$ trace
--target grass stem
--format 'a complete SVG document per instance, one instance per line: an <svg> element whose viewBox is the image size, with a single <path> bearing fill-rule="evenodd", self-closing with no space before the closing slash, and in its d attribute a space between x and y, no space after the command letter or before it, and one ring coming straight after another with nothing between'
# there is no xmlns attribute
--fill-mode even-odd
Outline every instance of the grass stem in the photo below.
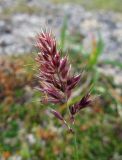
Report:
<svg viewBox="0 0 122 160"><path fill-rule="evenodd" d="M74 135L74 140L75 150L74 154L75 160L79 160L78 151L78 145L77 140L77 136L76 129Z"/></svg>

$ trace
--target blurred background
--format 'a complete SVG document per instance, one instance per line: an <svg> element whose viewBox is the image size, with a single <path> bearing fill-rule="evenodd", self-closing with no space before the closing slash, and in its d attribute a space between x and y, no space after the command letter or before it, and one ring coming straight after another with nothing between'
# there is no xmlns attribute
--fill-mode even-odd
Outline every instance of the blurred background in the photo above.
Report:
<svg viewBox="0 0 122 160"><path fill-rule="evenodd" d="M48 113L47 108L52 106L50 105L42 105L40 102L41 94L33 89L38 83L35 77L37 71L34 59L37 53L36 49L34 47L35 39L35 35L41 31L41 28L51 29L55 36L58 42L58 46L62 51L63 56L68 53L72 66L76 72L80 72L85 71L82 78L81 83L74 92L75 97L72 103L81 97L93 84L92 95L97 97L93 106L82 111L76 118L76 126L78 146L78 154L81 160L122 160L122 0L50 0L0 0L0 160L71 160L75 158L73 135L68 133L54 117ZM55 106L63 113L64 106Z"/></svg>

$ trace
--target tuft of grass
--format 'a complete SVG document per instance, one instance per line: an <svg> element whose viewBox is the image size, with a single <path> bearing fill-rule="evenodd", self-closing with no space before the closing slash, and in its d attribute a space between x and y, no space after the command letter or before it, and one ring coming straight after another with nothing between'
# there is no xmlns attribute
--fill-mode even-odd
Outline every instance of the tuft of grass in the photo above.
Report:
<svg viewBox="0 0 122 160"><path fill-rule="evenodd" d="M61 39L64 53L64 55L67 48L73 60L73 66L75 65L77 69L81 71L83 65L89 66L88 70L83 77L85 77L82 82L82 86L79 86L79 89L86 91L92 83L95 83L95 86L93 90L94 95L102 94L99 98L95 100L95 104L90 108L81 112L81 116L76 117L77 130L77 134L78 150L79 159L88 160L93 160L98 159L102 160L109 159L121 159L122 143L121 144L122 136L121 137L122 129L122 120L121 116L122 110L121 111L122 97L121 92L122 86L118 86L114 84L114 77L106 76L104 74L100 74L99 71L98 66L102 64L111 65L115 67L118 66L121 70L122 64L115 61L100 61L100 56L102 53L103 47L103 43L101 39L100 39L93 44L93 49L88 55L87 51L84 51L81 41L81 35L74 36L67 34L66 26L65 21L62 31ZM57 124L57 121L52 117L46 116L45 111L45 105L40 104L40 93L33 93L32 99L28 101L29 96L33 89L32 89L25 93L27 97L23 103L20 103L20 101L15 101L12 105L10 99L7 100L7 103L0 102L0 159L10 159L14 156L18 155L23 159L36 159L57 160L57 157L62 160L63 159L74 159L73 151L74 145L73 141L73 137L64 130L60 124ZM34 81L32 77L36 74L33 68L35 68L34 55L28 54L24 55L4 57L7 64L11 63L6 71L6 67L4 67L5 72L15 73L13 66L19 65L18 61L22 64L19 69L25 70L24 75L25 79L22 87L18 90L17 86L12 92L18 99L18 97L22 98L23 94L28 87L31 88L31 84L26 81L26 79ZM10 75L8 79L4 77L0 79L0 84L6 84L10 83ZM16 83L20 86L20 82L18 84L15 75L10 87L11 86ZM27 137L30 136L32 141L31 144ZM74 103L76 99L74 97L72 103ZM5 98L9 98L6 94ZM17 68L16 72L20 71ZM59 125L58 129L55 127ZM23 78L22 74L21 76L22 80ZM80 93L78 97L81 97ZM46 112L48 116L49 113Z"/></svg>

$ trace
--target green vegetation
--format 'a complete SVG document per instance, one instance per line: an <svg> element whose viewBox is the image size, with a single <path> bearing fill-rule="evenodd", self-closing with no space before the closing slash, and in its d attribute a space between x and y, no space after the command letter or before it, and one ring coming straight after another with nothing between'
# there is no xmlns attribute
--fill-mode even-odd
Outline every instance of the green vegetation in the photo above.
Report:
<svg viewBox="0 0 122 160"><path fill-rule="evenodd" d="M82 5L88 9L100 9L111 10L119 12L122 12L122 6L121 8L122 4L122 1L120 0L106 0L108 1L104 0L74 0L76 1L72 0L52 0L53 2L58 3L64 3L69 2L77 4L75 3L77 3Z"/></svg>

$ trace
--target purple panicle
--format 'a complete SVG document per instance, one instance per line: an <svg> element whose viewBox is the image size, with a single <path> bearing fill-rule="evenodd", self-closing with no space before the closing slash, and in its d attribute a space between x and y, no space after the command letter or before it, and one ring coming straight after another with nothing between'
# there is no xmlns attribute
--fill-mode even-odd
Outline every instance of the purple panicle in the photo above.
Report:
<svg viewBox="0 0 122 160"><path fill-rule="evenodd" d="M67 103L73 91L73 90L78 84L81 78L81 75L72 75L71 68L71 64L70 64L67 56L62 57L61 55L61 51L58 50L57 47L56 41L52 33L44 32L42 31L36 38L36 46L39 50L38 54L35 59L37 63L38 67L38 73L37 77L39 81L39 82L36 88L42 93L41 103L42 102L43 103L64 104L69 104ZM91 103L90 94L88 93L78 102L71 106L69 106L69 110L70 112L69 114L71 123L74 124L75 116L80 110L90 105ZM51 113L58 119L62 121L68 129L69 132L73 133L73 131L69 124L67 122L59 112L53 109L51 109Z"/></svg>
<svg viewBox="0 0 122 160"><path fill-rule="evenodd" d="M53 37L51 33L43 32L37 36L37 43L36 47L38 47L39 52L36 58L36 63L37 61L39 71L38 76L39 82L40 80L40 84L38 87L41 92L45 95L46 99L46 101L44 100L41 101L44 102L59 103L61 104L66 103L66 102L69 98L71 94L72 89L74 89L78 83L80 79L80 75L72 76L71 77L70 68L71 68L69 63L68 60L67 56L63 57L61 57L61 55L60 51L57 50L57 46L55 38Z"/></svg>

